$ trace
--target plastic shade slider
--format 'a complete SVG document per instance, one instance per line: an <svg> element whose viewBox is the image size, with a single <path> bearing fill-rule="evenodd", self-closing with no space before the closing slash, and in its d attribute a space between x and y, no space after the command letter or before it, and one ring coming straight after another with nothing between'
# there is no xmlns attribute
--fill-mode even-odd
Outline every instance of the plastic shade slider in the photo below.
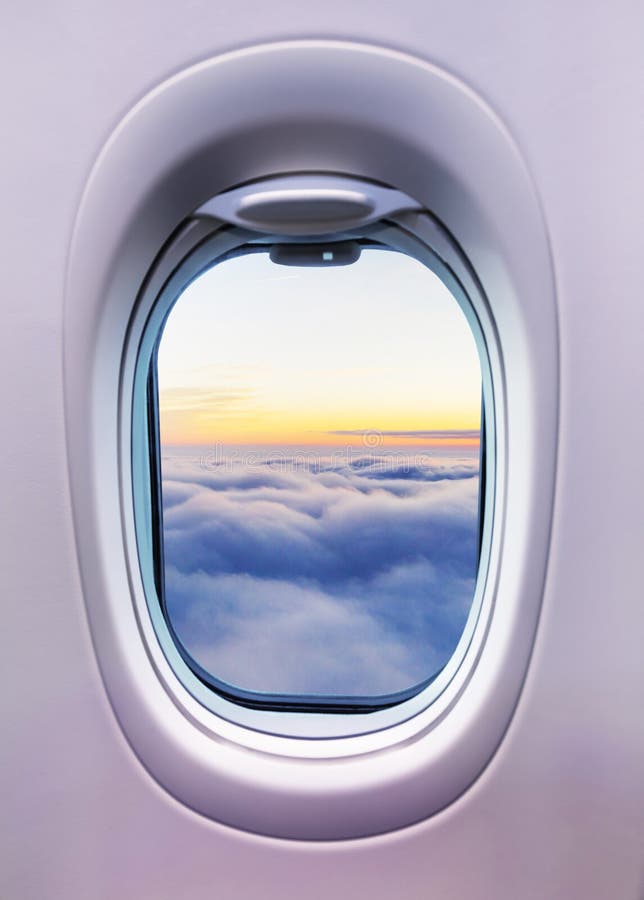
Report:
<svg viewBox="0 0 644 900"><path fill-rule="evenodd" d="M286 266L312 267L345 266L353 264L361 257L361 245L355 241L342 242L307 244L274 244L270 250L270 258L273 263Z"/></svg>

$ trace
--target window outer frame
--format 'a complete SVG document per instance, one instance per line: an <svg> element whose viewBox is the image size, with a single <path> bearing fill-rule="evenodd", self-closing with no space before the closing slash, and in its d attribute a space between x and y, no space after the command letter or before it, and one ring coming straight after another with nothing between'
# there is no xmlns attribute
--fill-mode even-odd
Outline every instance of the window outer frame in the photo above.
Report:
<svg viewBox="0 0 644 900"><path fill-rule="evenodd" d="M122 120L101 151L85 186L71 241L65 289L64 330L64 390L68 468L76 543L92 645L115 720L135 755L164 790L192 810L217 822L255 833L299 840L343 840L392 831L435 815L471 787L503 745L520 698L536 634L547 569L554 501L558 430L559 362L556 292L547 230L530 170L506 126L473 89L434 65L394 50L347 42L302 39L233 51L190 67L154 88ZM495 392L497 489L486 601L495 605L467 683L455 679L431 711L375 734L346 739L312 740L279 738L238 726L203 709L173 675L151 628L138 573L129 472L130 444L120 405L131 371L131 360L122 356L134 301L157 254L192 210L228 187L278 172L343 171L399 188L436 214L463 249L488 297L498 357L490 350Z"/></svg>
<svg viewBox="0 0 644 900"><path fill-rule="evenodd" d="M479 554L474 592L465 625L453 653L443 668L424 682L397 693L370 698L306 700L295 695L268 695L232 686L203 669L182 645L164 611L157 531L161 525L161 484L154 470L160 471L158 431L158 412L150 398L150 371L155 369L155 355L167 316L189 284L215 265L223 264L232 255L242 254L247 245L261 246L288 239L255 233L207 219L190 219L182 229L177 250L176 243L166 247L153 267L154 274L139 299L131 325L126 355L136 357L131 401L132 476L139 563L149 614L164 655L182 684L205 708L230 721L261 732L293 737L338 738L381 731L408 719L434 703L467 660L475 630L492 611L482 605L489 559L494 503L494 394L487 346L491 338L486 301L466 260L444 228L425 211L414 211L412 222L408 212L403 226L395 215L386 221L373 223L345 236L351 239L367 238L418 260L442 281L465 316L476 343L482 380L483 408L481 431L486 422L487 443L481 455L479 509L487 511L479 522ZM429 238L440 247L440 254L427 242ZM205 229L193 226L203 221ZM127 415L127 401L121 415Z"/></svg>

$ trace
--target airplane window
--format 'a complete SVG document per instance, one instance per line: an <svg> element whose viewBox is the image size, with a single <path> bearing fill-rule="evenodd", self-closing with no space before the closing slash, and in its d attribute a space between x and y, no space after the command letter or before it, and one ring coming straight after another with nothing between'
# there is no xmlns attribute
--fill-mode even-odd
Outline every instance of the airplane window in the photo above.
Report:
<svg viewBox="0 0 644 900"><path fill-rule="evenodd" d="M315 247L254 247L205 269L181 291L161 328L151 362L148 397L160 487L155 508L157 587L165 620L182 658L205 685L243 704L274 709L354 710L386 707L415 694L434 679L450 660L465 628L473 602L479 560L483 439L481 366L476 338L461 307L446 285L422 263L404 253L369 245L340 245L317 254Z"/></svg>

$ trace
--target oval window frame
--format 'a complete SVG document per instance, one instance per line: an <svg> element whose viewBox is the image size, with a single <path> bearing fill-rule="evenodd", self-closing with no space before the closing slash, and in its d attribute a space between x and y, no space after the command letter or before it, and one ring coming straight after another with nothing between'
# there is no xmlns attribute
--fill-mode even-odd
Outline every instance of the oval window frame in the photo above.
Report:
<svg viewBox="0 0 644 900"><path fill-rule="evenodd" d="M130 414L132 498L135 519L139 563L148 612L165 657L182 684L205 708L231 722L268 734L298 738L340 738L381 731L415 716L435 702L445 690L461 666L473 666L477 651L469 653L476 628L484 628L492 604L482 607L491 545L495 489L495 415L494 390L488 347L495 341L488 306L467 262L444 228L425 211L415 211L413 222L399 223L394 215L343 237L364 237L386 245L423 263L443 282L466 317L477 346L481 371L486 428L486 461L483 483L485 517L482 523L481 544L475 589L466 623L453 654L439 674L424 688L402 692L404 696L368 710L329 711L312 708L302 712L292 709L278 710L255 692L236 689L212 677L212 687L199 678L198 666L182 653L178 641L164 615L158 596L160 578L153 549L155 496L161 485L154 485L149 413L149 372L157 341L166 317L189 283L250 244L270 244L279 239L274 236L262 235L214 221L190 219L182 229L178 240L166 247L153 267L153 274L136 305L125 350L126 358L136 359L131 383L126 375L122 391L122 421ZM430 234L441 249L441 255L426 241ZM315 184L315 174L308 177Z"/></svg>
<svg viewBox="0 0 644 900"><path fill-rule="evenodd" d="M248 830L281 837L336 840L384 832L425 818L451 802L476 780L500 744L519 698L536 630L548 553L556 461L558 373L556 304L546 228L527 168L502 123L469 88L435 67L395 51L340 42L297 41L234 52L187 69L150 93L129 114L106 145L93 170L77 218L69 260L65 316L65 395L69 469L77 544L90 627L104 683L123 732L148 771L175 797L208 817ZM487 601L495 604L476 663L465 684L456 677L431 708L431 722L421 713L395 726L357 737L320 740L279 737L228 722L197 704L172 673L136 598L142 587L133 563L133 504L128 504L123 421L119 404L129 362L123 353L134 300L157 253L190 211L230 186L276 173L314 170L353 174L405 190L442 221L469 259L490 301L499 351L498 372L494 372L497 445L497 485Z"/></svg>

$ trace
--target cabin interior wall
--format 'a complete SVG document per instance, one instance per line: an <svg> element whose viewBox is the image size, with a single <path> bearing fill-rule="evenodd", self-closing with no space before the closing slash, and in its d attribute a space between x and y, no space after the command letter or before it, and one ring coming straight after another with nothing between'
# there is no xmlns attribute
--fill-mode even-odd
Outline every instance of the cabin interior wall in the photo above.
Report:
<svg viewBox="0 0 644 900"><path fill-rule="evenodd" d="M469 0L408 0L377 6L365 0L311 5L292 0L174 4L135 0L80 4L59 0L4 10L2 35L3 279L0 349L3 465L0 470L2 504L3 720L1 895L8 898L271 898L321 897L422 898L640 898L644 889L644 716L642 516L644 485L636 459L644 443L641 275L644 58L640 50L644 11L636 2L565 4L544 0L482 4ZM301 37L347 38L396 48L436 63L471 85L505 120L531 168L551 237L559 304L562 377L560 449L551 559L535 651L516 715L495 758L473 787L448 809L419 825L377 838L334 844L297 843L252 836L215 824L187 810L154 783L126 744L110 707L93 654L78 574L66 463L62 382L62 329L65 268L73 222L88 173L110 131L140 97L166 77L206 57L254 43Z"/></svg>

